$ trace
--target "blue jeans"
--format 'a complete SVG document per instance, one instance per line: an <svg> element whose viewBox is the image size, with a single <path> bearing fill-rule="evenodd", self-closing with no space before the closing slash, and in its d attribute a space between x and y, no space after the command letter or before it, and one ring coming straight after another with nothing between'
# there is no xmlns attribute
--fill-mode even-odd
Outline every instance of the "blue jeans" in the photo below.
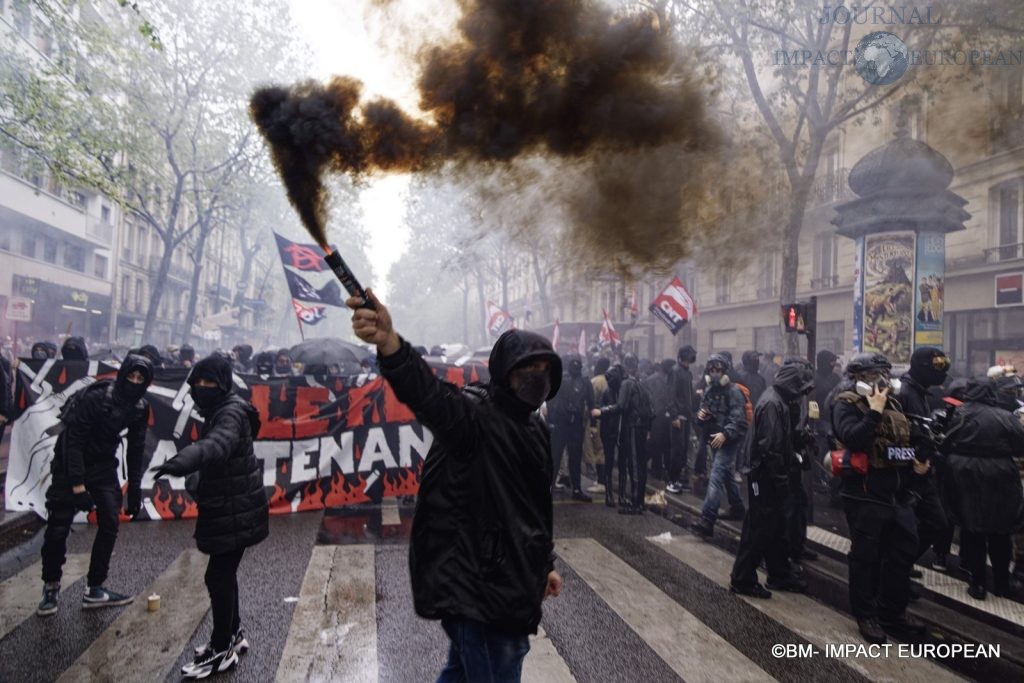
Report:
<svg viewBox="0 0 1024 683"><path fill-rule="evenodd" d="M735 446L727 445L721 449L713 451L714 455L709 478L707 491L702 510L702 518L705 523L712 525L716 522L723 492L725 492L731 509L736 510L743 510L744 506L739 489L734 477L735 455Z"/></svg>
<svg viewBox="0 0 1024 683"><path fill-rule="evenodd" d="M447 664L437 679L438 683L486 682L491 683L517 683L521 680L522 662L530 648L528 636L510 636L496 631L482 624L469 621L442 620L442 625L451 642Z"/></svg>

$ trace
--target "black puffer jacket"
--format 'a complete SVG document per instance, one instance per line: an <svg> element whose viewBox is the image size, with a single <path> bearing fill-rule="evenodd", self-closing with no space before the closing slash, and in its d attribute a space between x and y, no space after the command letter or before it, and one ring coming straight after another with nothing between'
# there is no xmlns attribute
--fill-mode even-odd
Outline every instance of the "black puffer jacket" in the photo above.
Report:
<svg viewBox="0 0 1024 683"><path fill-rule="evenodd" d="M199 507L195 534L198 550L208 554L221 554L257 544L269 535L268 501L262 481L263 471L254 454L253 440L261 425L257 411L245 400L234 394L230 394L206 417L198 440L184 448L163 466L168 472L181 476L199 472L199 482L194 496Z"/></svg>
<svg viewBox="0 0 1024 683"><path fill-rule="evenodd" d="M489 362L491 384L460 389L441 381L405 340L397 353L380 359L381 371L397 395L433 433L434 440L424 463L410 545L410 572L416 614L429 619L455 618L479 622L516 636L537 632L547 576L553 567L550 436L546 423L512 393L507 378L513 367L531 359L543 359L551 362L551 397L557 392L561 379L561 362L544 337L513 329L501 335L492 350Z"/></svg>
<svg viewBox="0 0 1024 683"><path fill-rule="evenodd" d="M963 528L976 533L997 534L1014 533L1024 528L1024 500L1018 470L1012 457L1024 454L1024 429L1017 418L1009 412L997 406L997 398L994 384L988 379L972 380L966 390L963 405L957 408L943 448L948 454L947 464L949 475L943 478L949 513Z"/></svg>
<svg viewBox="0 0 1024 683"><path fill-rule="evenodd" d="M93 383L72 397L61 418L63 430L58 437L51 467L51 496L68 492L75 486L106 480L116 475L118 465L117 450L122 440L121 432L127 428L126 462L129 486L138 487L146 466L144 449L149 406L144 398L133 401L126 399L118 389L126 382L127 375L134 370L140 370L149 382L154 372L149 362L136 356L128 356L120 368L116 381L104 380Z"/></svg>

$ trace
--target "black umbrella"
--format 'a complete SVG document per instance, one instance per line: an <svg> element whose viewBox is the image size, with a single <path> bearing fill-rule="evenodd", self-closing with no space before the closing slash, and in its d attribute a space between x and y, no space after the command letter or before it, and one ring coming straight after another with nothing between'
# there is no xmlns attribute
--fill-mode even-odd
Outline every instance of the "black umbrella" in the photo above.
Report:
<svg viewBox="0 0 1024 683"><path fill-rule="evenodd" d="M352 364L358 365L362 360L370 355L369 351L357 345L334 338L316 338L307 340L298 344L291 349L292 360L307 366L313 365Z"/></svg>

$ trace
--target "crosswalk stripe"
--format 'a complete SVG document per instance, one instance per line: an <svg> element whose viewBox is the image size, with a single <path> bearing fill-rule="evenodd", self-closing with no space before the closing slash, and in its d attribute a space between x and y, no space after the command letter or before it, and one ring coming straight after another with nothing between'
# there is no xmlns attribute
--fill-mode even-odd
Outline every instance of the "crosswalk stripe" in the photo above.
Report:
<svg viewBox="0 0 1024 683"><path fill-rule="evenodd" d="M93 641L89 648L60 676L59 681L144 681L163 680L186 646L209 607L204 581L207 558L196 549L190 548L181 553L167 569ZM155 612L148 612L146 597L153 592L161 596L161 608Z"/></svg>
<svg viewBox="0 0 1024 683"><path fill-rule="evenodd" d="M698 681L769 681L774 679L720 636L617 556L592 539L558 539L556 543L556 552L680 677L691 683Z"/></svg>
<svg viewBox="0 0 1024 683"><path fill-rule="evenodd" d="M542 627L538 627L538 633L534 636L530 636L530 649L523 663L522 679L528 683L577 683L565 661L558 653L553 644Z"/></svg>
<svg viewBox="0 0 1024 683"><path fill-rule="evenodd" d="M0 584L0 640L4 637L24 620L34 614L41 597L42 588L41 571L41 562L36 562ZM67 587L86 575L90 559L90 554L73 554L67 556L63 570L62 587Z"/></svg>
<svg viewBox="0 0 1024 683"><path fill-rule="evenodd" d="M766 600L743 597L745 601L775 621L819 648L823 653L826 644L860 643L860 639L855 622L805 595L775 591L771 599ZM837 658L859 673L874 681L940 682L962 680L951 672L925 659L886 657L874 658ZM663 536L648 539L682 562L723 587L729 587L733 556L691 535L674 536L666 543Z"/></svg>
<svg viewBox="0 0 1024 683"><path fill-rule="evenodd" d="M938 572L931 569L918 567L924 576L919 581L929 590L981 611L998 617L1019 626L1024 626L1024 605L1018 602L991 594L983 601L974 600L967 593L968 584L944 572ZM848 553L850 548L850 540L844 537L816 526L808 526L808 539L844 554Z"/></svg>
<svg viewBox="0 0 1024 683"><path fill-rule="evenodd" d="M276 680L280 682L317 681L355 681L372 683L378 680L375 572L375 548L371 545L351 545L347 546L314 546L297 602L283 653L277 669Z"/></svg>
<svg viewBox="0 0 1024 683"><path fill-rule="evenodd" d="M401 524L400 514L397 499L393 497L382 499L381 506L381 523L385 526L392 526Z"/></svg>

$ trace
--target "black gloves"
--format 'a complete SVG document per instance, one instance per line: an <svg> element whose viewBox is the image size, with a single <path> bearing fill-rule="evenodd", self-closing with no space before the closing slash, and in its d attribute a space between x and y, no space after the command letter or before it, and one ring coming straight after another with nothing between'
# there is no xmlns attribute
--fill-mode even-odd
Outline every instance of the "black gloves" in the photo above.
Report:
<svg viewBox="0 0 1024 683"><path fill-rule="evenodd" d="M95 506L94 502L88 491L83 491L79 493L73 493L72 501L75 509L84 512L90 512Z"/></svg>
<svg viewBox="0 0 1024 683"><path fill-rule="evenodd" d="M127 495L125 507L125 512L127 516L134 518L141 511L141 490L140 485L129 484L127 492Z"/></svg>
<svg viewBox="0 0 1024 683"><path fill-rule="evenodd" d="M167 461L151 470L154 476L154 479L158 479L169 476L180 476L185 473L181 468L179 464L173 458Z"/></svg>

